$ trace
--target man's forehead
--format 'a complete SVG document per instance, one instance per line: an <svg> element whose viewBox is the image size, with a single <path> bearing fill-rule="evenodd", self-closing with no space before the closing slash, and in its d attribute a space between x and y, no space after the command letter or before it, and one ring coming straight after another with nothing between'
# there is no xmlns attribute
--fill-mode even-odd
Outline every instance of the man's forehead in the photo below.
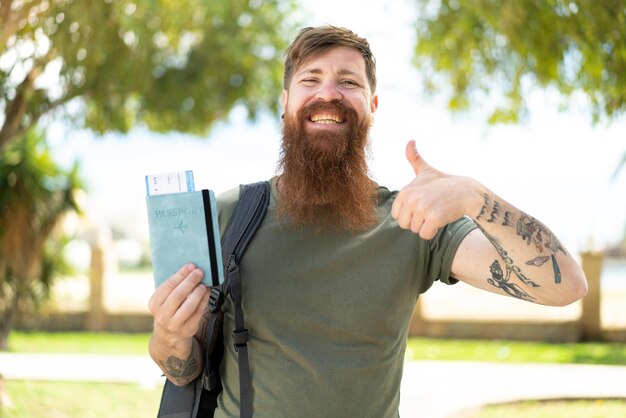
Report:
<svg viewBox="0 0 626 418"><path fill-rule="evenodd" d="M309 73L322 74L327 70L327 66L332 62L333 70L341 75L366 76L365 65L365 60L361 54L357 49L349 47L338 46L311 56L299 63L295 71L296 74ZM332 59L339 55L345 56L350 55L349 59Z"/></svg>

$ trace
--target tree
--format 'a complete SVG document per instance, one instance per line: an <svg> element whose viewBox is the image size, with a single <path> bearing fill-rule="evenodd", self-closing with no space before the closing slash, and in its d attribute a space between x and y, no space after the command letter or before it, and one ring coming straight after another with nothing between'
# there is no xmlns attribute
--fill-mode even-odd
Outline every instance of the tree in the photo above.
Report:
<svg viewBox="0 0 626 418"><path fill-rule="evenodd" d="M214 122L226 117L235 104L242 103L253 117L262 107L276 111L281 80L281 52L285 44L285 17L291 10L291 0L189 0L167 1L135 0L97 0L86 2L70 0L0 0L0 111L0 151L6 143L36 124L45 115L57 109L80 126L86 126L100 133L112 130L126 132L138 123L158 132L173 130L204 135Z"/></svg>
<svg viewBox="0 0 626 418"><path fill-rule="evenodd" d="M438 89L435 73L442 76L450 90L449 108L453 110L465 110L473 103L483 103L486 97L496 101L489 118L489 123L518 122L526 113L525 99L530 86L553 87L567 98L575 92L582 92L589 102L594 123L604 118L610 121L622 114L626 107L626 0L571 1L562 0L419 0L420 10L417 26L417 43L415 51L415 64L427 73L427 85L429 89Z"/></svg>
<svg viewBox="0 0 626 418"><path fill-rule="evenodd" d="M67 212L80 210L74 196L81 186L79 179L77 166L67 172L59 168L52 160L43 135L31 129L25 135L23 139L7 145L0 155L0 350L7 349L8 336L16 316L27 305L36 304L46 299L53 279L65 267L61 254L63 236L58 229L59 223Z"/></svg>
<svg viewBox="0 0 626 418"><path fill-rule="evenodd" d="M0 0L0 316L0 349L4 348L16 311L28 295L44 294L57 264L52 262L59 253L50 252L54 226L63 213L77 209L71 192L77 185L77 171L63 172L51 162L42 136L34 131L44 121L62 118L78 127L88 127L99 133L110 131L127 132L137 124L157 132L175 131L205 135L216 121L226 118L234 106L242 104L253 118L262 108L277 112L282 81L281 52L286 45L286 35L291 29L285 21L293 6L293 0L119 0Z"/></svg>

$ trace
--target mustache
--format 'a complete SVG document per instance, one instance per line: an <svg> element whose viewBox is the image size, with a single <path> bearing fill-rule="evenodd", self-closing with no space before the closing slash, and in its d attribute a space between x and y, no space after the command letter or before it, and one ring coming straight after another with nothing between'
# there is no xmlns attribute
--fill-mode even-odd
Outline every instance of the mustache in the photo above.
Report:
<svg viewBox="0 0 626 418"><path fill-rule="evenodd" d="M331 111L338 114L345 122L349 122L353 115L357 115L355 111L352 107L345 104L339 101L333 101L329 102L323 101L316 101L312 103L305 106L298 112L302 118L309 119L313 114L318 113L325 111Z"/></svg>

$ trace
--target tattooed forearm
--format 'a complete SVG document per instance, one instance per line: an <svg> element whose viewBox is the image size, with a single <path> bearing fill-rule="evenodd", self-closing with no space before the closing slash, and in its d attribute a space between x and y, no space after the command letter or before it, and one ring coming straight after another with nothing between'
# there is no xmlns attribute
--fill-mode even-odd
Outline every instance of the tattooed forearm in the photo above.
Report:
<svg viewBox="0 0 626 418"><path fill-rule="evenodd" d="M497 210L498 205L491 199L487 193L483 194L484 203L476 219L484 219L488 222L493 222L495 219L495 213Z"/></svg>
<svg viewBox="0 0 626 418"><path fill-rule="evenodd" d="M553 253L560 251L566 254L565 250L561 244L548 228L532 217L522 212L517 216L512 212L502 210L502 206L496 199L492 199L486 192L483 196L484 203L476 219L492 223L500 222L501 225L515 227L518 235L529 245L533 244L539 253L543 253L546 248Z"/></svg>
<svg viewBox="0 0 626 418"><path fill-rule="evenodd" d="M486 192L483 196L484 200L484 203L478 216L477 215L477 219L483 219L487 222L492 223L498 222L502 219L502 225L512 226L515 219L513 214L509 211L505 211L502 215L501 205L496 199L491 199L489 195Z"/></svg>
<svg viewBox="0 0 626 418"><path fill-rule="evenodd" d="M560 251L567 255L566 251L559 241L547 227L532 217L522 212L508 211L503 209L503 205L486 193L483 196L484 203L476 219L479 224L481 220L487 223L499 223L504 226L515 227L517 235L523 239L528 246L532 245L536 250L541 255L526 262L525 264L539 267L552 259L555 283L561 283L561 273L554 254ZM505 262L506 266L524 283L533 287L540 287L535 283L526 277L514 263L502 246L479 225L482 231L493 244Z"/></svg>
<svg viewBox="0 0 626 418"><path fill-rule="evenodd" d="M561 274L560 269L557 262L555 257L553 256L555 255L551 255L552 262L553 266L555 279L555 283L558 284L561 282Z"/></svg>
<svg viewBox="0 0 626 418"><path fill-rule="evenodd" d="M529 245L533 244L539 253L543 253L545 248L549 249L553 254L560 250L565 254L566 253L560 242L556 238L548 228L530 216L523 214L517 222L517 234L524 239L527 243Z"/></svg>
<svg viewBox="0 0 626 418"><path fill-rule="evenodd" d="M517 284L509 282L511 271L506 265L506 275L504 275L501 267L498 261L494 260L490 267L491 277L487 279L487 282L493 286L499 288L509 295L516 298L528 301L535 300L530 295L522 290Z"/></svg>
<svg viewBox="0 0 626 418"><path fill-rule="evenodd" d="M198 359L199 351L197 342L195 340L190 353L186 361L175 356L171 356L165 361L161 361L160 364L163 370L171 380L178 384L186 384L190 379L197 372L199 364Z"/></svg>
<svg viewBox="0 0 626 418"><path fill-rule="evenodd" d="M515 216L512 212L506 211L505 210L504 219L501 225L508 226L515 226L516 217Z"/></svg>
<svg viewBox="0 0 626 418"><path fill-rule="evenodd" d="M526 262L525 264L528 265L539 267L543 265L545 263L550 260L550 257L548 256L540 256Z"/></svg>
<svg viewBox="0 0 626 418"><path fill-rule="evenodd" d="M530 286L534 288L541 287L539 285L524 275L519 267L515 265L513 259L509 256L507 251L499 244L497 240L484 230L484 229L481 225L477 224L478 227L493 245L498 253L502 258L505 264L507 269L513 272L521 281Z"/></svg>

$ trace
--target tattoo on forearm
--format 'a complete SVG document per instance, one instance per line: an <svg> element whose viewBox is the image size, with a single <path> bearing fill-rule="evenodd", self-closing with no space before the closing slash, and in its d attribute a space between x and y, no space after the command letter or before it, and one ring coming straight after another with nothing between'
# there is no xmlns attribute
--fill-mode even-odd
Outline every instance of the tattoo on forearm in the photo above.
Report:
<svg viewBox="0 0 626 418"><path fill-rule="evenodd" d="M484 203L478 216L477 215L477 219L484 219L490 223L494 223L503 217L502 225L512 225L513 220L510 218L513 216L511 212L505 211L503 216L501 214L501 209L500 204L496 199L492 200L486 192L483 196L484 200Z"/></svg>
<svg viewBox="0 0 626 418"><path fill-rule="evenodd" d="M487 193L483 194L484 202L479 214L478 213L477 219L485 219L489 222L494 222L496 214L499 210L499 206L496 202L491 199Z"/></svg>
<svg viewBox="0 0 626 418"><path fill-rule="evenodd" d="M515 216L512 212L506 211L505 210L504 218L504 222L503 220L502 225L507 226L514 226L515 224L516 217Z"/></svg>
<svg viewBox="0 0 626 418"><path fill-rule="evenodd" d="M549 249L554 253L560 251L566 253L562 245L547 227L527 214L521 213L519 218L513 213L505 210L503 215L501 215L502 211L500 203L496 199L491 199L487 192L483 196L484 200L484 204L476 219L478 220L482 219L490 223L494 223L501 220L503 226L515 226L518 235L527 242L528 245L534 244L539 253L543 253L545 248Z"/></svg>
<svg viewBox="0 0 626 418"><path fill-rule="evenodd" d="M521 289L517 284L509 282L511 271L506 265L506 275L504 274L498 261L494 260L490 267L491 277L487 279L487 282L493 286L499 288L509 295L516 298L528 301L531 301L535 299Z"/></svg>
<svg viewBox="0 0 626 418"><path fill-rule="evenodd" d="M508 211L503 212L500 204L496 199L492 199L486 192L483 196L484 203L476 219L485 221L489 223L501 222L501 225L506 226L515 227L518 236L525 240L528 245L533 245L537 253L544 254L526 262L525 264L540 267L551 259L553 266L555 283L559 284L561 281L561 273L558 264L554 255L559 251L567 254L564 248L559 241L547 227L532 217L522 212L518 216L512 212ZM539 287L524 275L518 267L514 265L512 260L507 256L507 252L498 244L494 238L488 235L482 227L480 228L487 237L494 245L505 262L506 266L521 280L526 284L535 287ZM545 255L547 249L550 255Z"/></svg>
<svg viewBox="0 0 626 418"><path fill-rule="evenodd" d="M539 267L543 265L545 263L550 260L550 257L548 256L540 256L526 262L525 264L528 265Z"/></svg>
<svg viewBox="0 0 626 418"><path fill-rule="evenodd" d="M539 253L543 253L545 248L549 249L553 254L560 250L565 254L566 254L564 249L556 237L542 224L526 214L522 214L521 218L517 221L517 234L522 237L526 241L528 245L533 244Z"/></svg>
<svg viewBox="0 0 626 418"><path fill-rule="evenodd" d="M478 223L477 225L478 227L493 245L498 253L502 258L506 266L507 270L511 271L525 284L534 288L541 287L539 285L524 275L519 267L515 265L513 259L509 256L507 251L498 243L496 239L489 234Z"/></svg>
<svg viewBox="0 0 626 418"><path fill-rule="evenodd" d="M190 354L186 360L181 359L175 356L171 356L165 361L160 362L163 369L170 378L177 381L177 383L186 383L189 379L197 370L199 364L197 358L198 350L197 345L194 341Z"/></svg>
<svg viewBox="0 0 626 418"><path fill-rule="evenodd" d="M555 281L556 284L560 284L561 282L561 273L558 264L554 255L551 255L552 262L554 271Z"/></svg>

